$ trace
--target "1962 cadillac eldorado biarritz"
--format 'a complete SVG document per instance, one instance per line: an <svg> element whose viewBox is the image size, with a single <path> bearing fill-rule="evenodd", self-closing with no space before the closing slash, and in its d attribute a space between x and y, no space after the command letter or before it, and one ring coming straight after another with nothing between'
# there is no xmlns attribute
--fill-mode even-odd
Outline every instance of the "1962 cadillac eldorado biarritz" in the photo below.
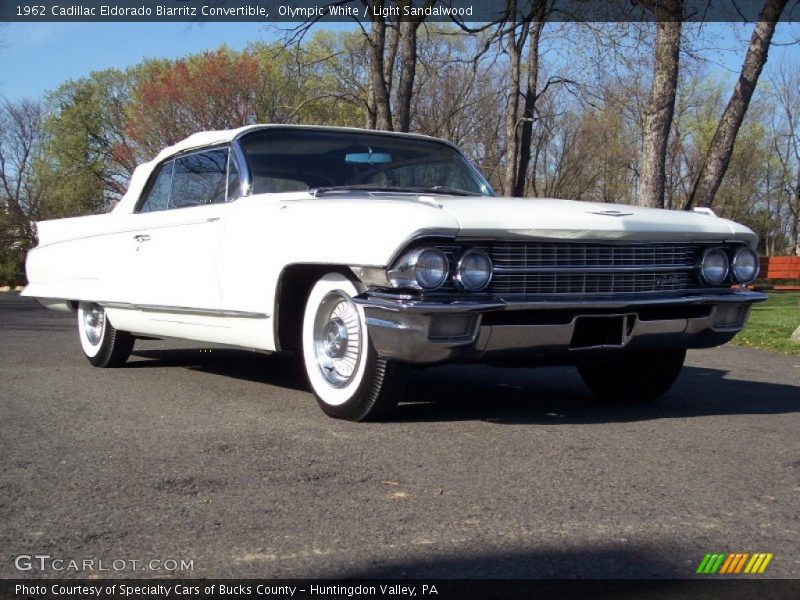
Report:
<svg viewBox="0 0 800 600"><path fill-rule="evenodd" d="M679 376L687 348L707 348L726 343L745 325L751 305L766 297L745 287L757 277L756 235L747 228L706 211L672 211L577 201L496 197L490 185L453 144L424 136L339 128L264 125L194 134L136 169L125 197L108 214L38 222L39 245L28 254L26 294L49 308L76 312L80 347L94 366L115 367L125 363L137 337L182 338L268 351L292 350L302 357L309 382L321 408L331 416L354 420L382 418L397 402L409 365L471 360L504 365L575 364L588 387L602 399L651 400L665 393Z"/></svg>

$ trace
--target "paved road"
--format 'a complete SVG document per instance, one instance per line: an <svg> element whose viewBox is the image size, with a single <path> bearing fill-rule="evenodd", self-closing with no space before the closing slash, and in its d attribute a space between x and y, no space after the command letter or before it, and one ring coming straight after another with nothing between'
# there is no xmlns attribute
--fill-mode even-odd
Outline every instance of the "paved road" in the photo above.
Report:
<svg viewBox="0 0 800 600"><path fill-rule="evenodd" d="M330 420L317 408L293 361L242 351L200 348L181 342L140 342L127 369L94 370L80 353L72 317L46 311L14 294L0 294L0 577L19 576L12 563L18 554L48 554L55 558L116 560L193 559L195 571L179 574L205 577L398 576L441 577L689 577L708 551L775 552L768 575L800 578L800 359L734 347L690 353L689 365L671 393L654 406L606 406L593 399L571 368L512 370L477 367L441 367L416 374L393 423L355 424Z"/></svg>

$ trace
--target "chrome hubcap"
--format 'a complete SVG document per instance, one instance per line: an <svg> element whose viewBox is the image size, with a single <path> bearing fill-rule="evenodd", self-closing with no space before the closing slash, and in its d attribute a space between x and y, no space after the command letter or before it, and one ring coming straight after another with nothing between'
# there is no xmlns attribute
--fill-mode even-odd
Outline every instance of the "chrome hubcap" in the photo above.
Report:
<svg viewBox="0 0 800 600"><path fill-rule="evenodd" d="M83 318L84 330L88 341L93 345L97 345L100 341L102 337L104 327L105 319L104 311L96 304L91 304L84 312Z"/></svg>
<svg viewBox="0 0 800 600"><path fill-rule="evenodd" d="M348 330L343 320L337 317L329 321L325 326L323 345L324 350L328 357L335 359L339 359L345 356L348 346Z"/></svg>
<svg viewBox="0 0 800 600"><path fill-rule="evenodd" d="M342 387L348 384L354 377L359 363L362 332L358 312L351 300L341 292L330 292L321 302L316 315L313 332L315 356L320 370L328 383L335 387Z"/></svg>

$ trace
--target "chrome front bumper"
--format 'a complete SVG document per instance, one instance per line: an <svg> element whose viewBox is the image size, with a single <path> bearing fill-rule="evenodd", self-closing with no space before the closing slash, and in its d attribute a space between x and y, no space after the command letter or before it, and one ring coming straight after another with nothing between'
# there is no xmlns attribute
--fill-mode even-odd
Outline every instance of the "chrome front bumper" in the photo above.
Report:
<svg viewBox="0 0 800 600"><path fill-rule="evenodd" d="M380 355L409 363L426 364L449 361L503 362L518 359L569 363L588 358L593 354L637 349L706 348L727 343L745 326L752 304L766 300L766 295L757 292L733 290L725 293L685 295L678 297L577 298L573 299L509 301L428 300L393 297L387 294L366 292L356 297L355 302L364 308L371 340Z"/></svg>

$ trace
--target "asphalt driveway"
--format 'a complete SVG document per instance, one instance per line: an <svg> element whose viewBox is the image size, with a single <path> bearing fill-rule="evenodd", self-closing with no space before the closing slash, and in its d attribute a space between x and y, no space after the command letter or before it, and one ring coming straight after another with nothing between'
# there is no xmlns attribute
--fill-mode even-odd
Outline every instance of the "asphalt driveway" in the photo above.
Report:
<svg viewBox="0 0 800 600"><path fill-rule="evenodd" d="M593 399L572 368L508 369L466 366L437 367L416 373L392 423L356 424L327 419L307 392L297 364L286 358L178 342L137 342L136 355L125 369L93 369L80 353L73 317L46 311L14 294L0 294L0 577L39 576L87 577L87 572L17 571L13 560L21 554L80 560L192 560L193 570L171 572L123 569L124 576L263 577L691 577L706 552L772 552L775 556L764 575L800 578L800 359L736 347L690 352L688 365L675 388L658 403L643 406L607 405Z"/></svg>

